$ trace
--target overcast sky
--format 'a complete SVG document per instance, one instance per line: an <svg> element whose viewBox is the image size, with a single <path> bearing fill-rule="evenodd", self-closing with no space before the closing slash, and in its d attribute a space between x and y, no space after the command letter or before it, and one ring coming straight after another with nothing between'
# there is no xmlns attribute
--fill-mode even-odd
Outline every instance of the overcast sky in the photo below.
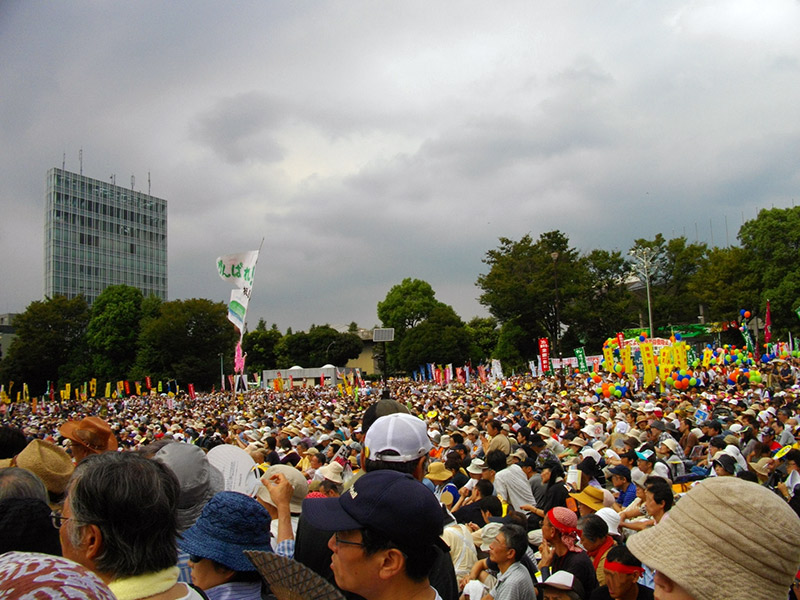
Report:
<svg viewBox="0 0 800 600"><path fill-rule="evenodd" d="M315 323L377 325L376 304L405 276L423 279L465 319L484 314L475 280L486 270L481 258L505 238L561 229L578 249L628 250L634 238L680 235L721 246L734 241L740 224L763 208L792 206L800 197L800 1L788 0L518 2L428 1L300 2L100 1L39 2L3 0L0 5L0 312L20 312L43 292L43 209L46 170L65 162L75 172L82 147L84 175L128 185L132 174L144 192L150 171L153 194L169 201L169 299L200 297L227 302L230 288L216 275L216 256L256 248L264 238L248 320L252 328L260 318L297 331Z"/></svg>

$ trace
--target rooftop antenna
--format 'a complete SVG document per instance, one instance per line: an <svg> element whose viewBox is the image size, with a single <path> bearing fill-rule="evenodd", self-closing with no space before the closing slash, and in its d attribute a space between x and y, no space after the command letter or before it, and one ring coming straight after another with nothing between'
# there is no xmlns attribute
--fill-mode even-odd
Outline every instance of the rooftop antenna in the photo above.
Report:
<svg viewBox="0 0 800 600"><path fill-rule="evenodd" d="M83 164L83 154L82 149L83 148L79 149L79 172L81 176L83 172L82 166Z"/></svg>
<svg viewBox="0 0 800 600"><path fill-rule="evenodd" d="M116 185L116 175L114 174L112 174L110 178L111 181L114 186Z"/></svg>
<svg viewBox="0 0 800 600"><path fill-rule="evenodd" d="M150 173L148 170L148 195L151 195L151 184Z"/></svg>
<svg viewBox="0 0 800 600"><path fill-rule="evenodd" d="M62 156L62 170L65 170L65 163L66 153L64 152Z"/></svg>
<svg viewBox="0 0 800 600"><path fill-rule="evenodd" d="M727 213L725 216L725 221L726 241L726 247L730 248L729 235L728 226Z"/></svg>
<svg viewBox="0 0 800 600"><path fill-rule="evenodd" d="M131 190L133 193L134 189L135 181L135 177L132 173L131 178Z"/></svg>

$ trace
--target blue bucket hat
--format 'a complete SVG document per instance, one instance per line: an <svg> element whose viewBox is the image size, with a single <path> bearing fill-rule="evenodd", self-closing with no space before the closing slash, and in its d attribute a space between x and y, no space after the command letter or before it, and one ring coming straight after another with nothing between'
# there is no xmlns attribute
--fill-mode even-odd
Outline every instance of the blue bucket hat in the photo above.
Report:
<svg viewBox="0 0 800 600"><path fill-rule="evenodd" d="M255 567L244 554L244 550L251 550L271 552L270 539L270 514L256 500L238 492L223 491L213 496L204 508L200 517L195 524L183 533L178 540L178 547L188 554L210 559L235 571L256 571Z"/></svg>

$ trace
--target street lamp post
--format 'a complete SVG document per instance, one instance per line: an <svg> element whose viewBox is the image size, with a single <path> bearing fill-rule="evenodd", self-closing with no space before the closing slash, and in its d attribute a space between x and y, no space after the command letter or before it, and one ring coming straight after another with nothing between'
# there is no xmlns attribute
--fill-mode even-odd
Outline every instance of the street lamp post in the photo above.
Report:
<svg viewBox="0 0 800 600"><path fill-rule="evenodd" d="M652 265L652 261L656 253L655 249L648 247L637 247L628 253L636 260L643 272L645 277L649 324L649 332L648 336L652 339L653 331L653 322L650 289L650 270Z"/></svg>
<svg viewBox="0 0 800 600"><path fill-rule="evenodd" d="M224 391L225 387L224 371L223 362L223 353L218 353L218 355L220 359L220 364L221 386L221 390Z"/></svg>
<svg viewBox="0 0 800 600"><path fill-rule="evenodd" d="M553 260L554 270L555 305L555 337L556 349L561 365L562 358L560 342L560 328L559 305L559 298L557 274L557 261L559 256L559 252L555 251L550 255Z"/></svg>

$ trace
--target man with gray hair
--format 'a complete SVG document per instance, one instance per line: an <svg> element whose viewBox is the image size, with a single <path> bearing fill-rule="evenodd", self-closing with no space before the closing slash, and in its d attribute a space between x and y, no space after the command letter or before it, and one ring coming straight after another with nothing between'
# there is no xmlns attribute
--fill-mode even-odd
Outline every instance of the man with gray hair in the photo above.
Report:
<svg viewBox="0 0 800 600"><path fill-rule="evenodd" d="M178 583L177 550L177 508L180 489L176 476L161 462L147 459L135 453L107 452L87 457L78 465L69 483L63 514L57 520L63 556L81 564L98 575L120 600L137 600L141 598L156 600L199 600L203 596L186 584Z"/></svg>

